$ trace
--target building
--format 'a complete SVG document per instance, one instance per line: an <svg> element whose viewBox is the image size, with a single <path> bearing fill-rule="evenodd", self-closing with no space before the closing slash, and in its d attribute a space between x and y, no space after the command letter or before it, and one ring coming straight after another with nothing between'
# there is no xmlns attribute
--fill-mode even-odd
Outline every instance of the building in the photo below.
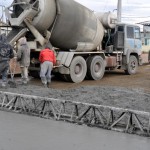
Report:
<svg viewBox="0 0 150 150"><path fill-rule="evenodd" d="M148 52L150 49L150 21L147 21L143 22L137 23L143 25L143 32L141 32L141 36L143 45L142 51L144 52Z"/></svg>

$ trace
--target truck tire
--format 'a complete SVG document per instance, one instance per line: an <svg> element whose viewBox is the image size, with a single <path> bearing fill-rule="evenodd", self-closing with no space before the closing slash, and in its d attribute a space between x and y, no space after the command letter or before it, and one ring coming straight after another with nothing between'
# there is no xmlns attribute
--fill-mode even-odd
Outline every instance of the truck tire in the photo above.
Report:
<svg viewBox="0 0 150 150"><path fill-rule="evenodd" d="M70 68L70 73L71 74L67 75L67 79L72 82L77 83L82 82L84 79L86 75L87 71L87 67L86 62L83 57L79 56L75 56L77 57L74 57L71 63Z"/></svg>
<svg viewBox="0 0 150 150"><path fill-rule="evenodd" d="M96 80L100 80L104 75L105 69L104 61L102 57L100 56L92 56L94 57L89 57L87 60L87 74L86 76L90 79Z"/></svg>
<svg viewBox="0 0 150 150"><path fill-rule="evenodd" d="M133 55L131 55L129 59L129 63L127 65L127 69L126 67L125 73L128 75L135 74L137 72L138 66L138 62L137 58Z"/></svg>

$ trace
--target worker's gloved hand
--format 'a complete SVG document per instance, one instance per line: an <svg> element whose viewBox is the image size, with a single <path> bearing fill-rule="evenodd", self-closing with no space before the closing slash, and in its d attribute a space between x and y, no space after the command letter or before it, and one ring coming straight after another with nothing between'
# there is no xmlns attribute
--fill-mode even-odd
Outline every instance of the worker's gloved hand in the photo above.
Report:
<svg viewBox="0 0 150 150"><path fill-rule="evenodd" d="M56 64L54 65L59 66L60 64L60 60L56 60Z"/></svg>

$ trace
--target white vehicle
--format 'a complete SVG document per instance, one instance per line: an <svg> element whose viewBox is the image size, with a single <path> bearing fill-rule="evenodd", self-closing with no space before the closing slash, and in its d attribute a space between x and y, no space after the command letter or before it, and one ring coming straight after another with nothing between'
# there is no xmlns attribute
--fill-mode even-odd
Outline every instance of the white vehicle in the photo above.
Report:
<svg viewBox="0 0 150 150"><path fill-rule="evenodd" d="M78 3L73 0L14 0L10 7L8 7L5 11L12 29L12 30L8 35L9 42L13 45L20 37L25 35L27 39L29 45L31 49L31 57L30 74L37 77L40 67L38 60L40 50L48 43L56 52L57 58L57 62L59 62L59 67L55 68L52 72L59 74L67 81L78 82L82 82L86 77L90 79L97 80L102 78L106 69L123 69L128 74L135 74L137 70L138 66L141 62L141 48L140 29L138 26L120 23L117 24L117 20L111 12L103 13L95 13L89 9Z"/></svg>

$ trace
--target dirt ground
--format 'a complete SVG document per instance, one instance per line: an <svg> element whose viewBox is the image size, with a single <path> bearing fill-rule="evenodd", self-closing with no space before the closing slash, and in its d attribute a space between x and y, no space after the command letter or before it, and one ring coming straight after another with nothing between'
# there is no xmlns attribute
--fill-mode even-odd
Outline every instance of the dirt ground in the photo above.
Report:
<svg viewBox="0 0 150 150"><path fill-rule="evenodd" d="M63 100L79 101L84 102L97 104L113 106L115 107L130 108L130 109L146 111L150 112L150 65L146 65L140 66L138 71L137 74L133 75L126 75L125 76L124 71L116 71L106 72L102 80L96 81L90 80L86 80L81 83L69 83L57 78L52 78L51 88L44 88L41 83L40 79L36 79L32 78L27 86L24 86L20 84L20 77L16 77L15 80L17 84L17 88L12 88L2 89L1 87L0 91L4 91L32 95L55 98Z"/></svg>

